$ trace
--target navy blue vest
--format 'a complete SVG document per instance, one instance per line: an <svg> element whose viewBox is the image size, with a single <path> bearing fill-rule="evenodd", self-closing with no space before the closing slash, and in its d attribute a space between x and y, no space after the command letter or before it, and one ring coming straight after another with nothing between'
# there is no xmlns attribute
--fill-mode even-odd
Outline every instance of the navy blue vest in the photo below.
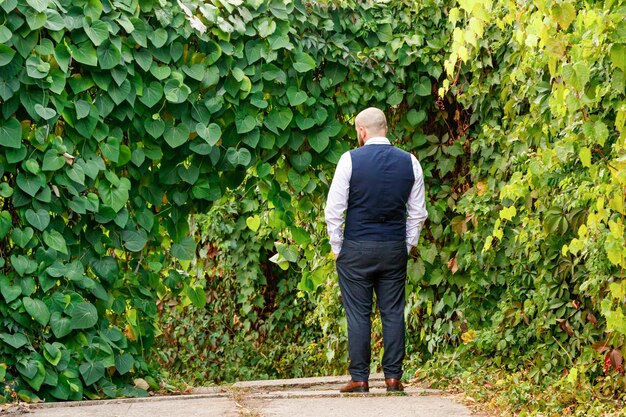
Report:
<svg viewBox="0 0 626 417"><path fill-rule="evenodd" d="M350 152L352 164L352 171L344 233L344 238L350 240L379 241L404 241L406 237L406 220L407 212L406 205L415 179L410 154L393 146L382 144L372 144L363 146Z"/></svg>

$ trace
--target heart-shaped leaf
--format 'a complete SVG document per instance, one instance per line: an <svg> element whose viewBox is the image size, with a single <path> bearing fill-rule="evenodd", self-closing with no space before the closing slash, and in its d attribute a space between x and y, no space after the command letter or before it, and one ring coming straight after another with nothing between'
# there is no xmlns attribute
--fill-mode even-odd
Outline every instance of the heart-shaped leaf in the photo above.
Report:
<svg viewBox="0 0 626 417"><path fill-rule="evenodd" d="M159 118L155 120L151 118L147 118L144 122L144 127L148 133L154 138L159 138L164 133L165 129L165 122Z"/></svg>
<svg viewBox="0 0 626 417"><path fill-rule="evenodd" d="M188 127L184 124L177 125L170 125L166 127L163 137L170 147L175 148L179 147L187 141L189 137L190 132Z"/></svg>
<svg viewBox="0 0 626 417"><path fill-rule="evenodd" d="M24 306L27 312L39 323L43 326L47 325L50 318L50 313L46 304L42 301L38 299L33 299L29 297L24 297L22 300Z"/></svg>
<svg viewBox="0 0 626 417"><path fill-rule="evenodd" d="M312 161L312 155L306 151L301 154L295 154L289 156L289 160L295 169L300 172L304 172L310 165Z"/></svg>
<svg viewBox="0 0 626 417"><path fill-rule="evenodd" d="M219 140L222 134L220 126L215 123L208 124L208 127L201 123L196 124L196 130L199 136L207 142L210 146L214 146Z"/></svg>
<svg viewBox="0 0 626 417"><path fill-rule="evenodd" d="M309 71L315 68L316 64L312 57L306 53L302 52L297 52L294 57L295 59L293 64L293 68L298 72L304 73Z"/></svg>
<svg viewBox="0 0 626 417"><path fill-rule="evenodd" d="M251 159L251 155L248 149L244 148L237 150L234 148L229 148L225 156L232 165L239 165L246 166L250 163Z"/></svg>
<svg viewBox="0 0 626 417"><path fill-rule="evenodd" d="M51 248L57 251L67 255L68 252L65 239L61 233L56 230L48 231L43 232L43 239L46 244Z"/></svg>
<svg viewBox="0 0 626 417"><path fill-rule="evenodd" d="M0 338L2 341L16 349L18 349L28 343L28 339L24 334L20 333L12 334L4 333L0 333Z"/></svg>
<svg viewBox="0 0 626 417"><path fill-rule="evenodd" d="M23 255L11 255L10 260L14 270L21 276L32 274L36 270L37 266L36 262Z"/></svg>
<svg viewBox="0 0 626 417"><path fill-rule="evenodd" d="M289 103L291 106L295 106L299 105L303 103L308 99L308 95L303 91L298 90L297 88L292 86L288 88L286 93L288 98Z"/></svg>
<svg viewBox="0 0 626 417"><path fill-rule="evenodd" d="M50 326L55 337L59 339L71 333L72 327L71 320L67 317L61 316L63 315L59 312L54 311L51 315L50 320Z"/></svg>
<svg viewBox="0 0 626 417"><path fill-rule="evenodd" d="M41 231L43 231L49 225L50 221L50 214L46 210L42 209L38 209L36 212L32 209L28 209L25 214L26 219L30 225Z"/></svg>
<svg viewBox="0 0 626 417"><path fill-rule="evenodd" d="M139 96L139 100L148 107L152 107L158 103L162 99L163 95L163 88L159 82L152 81L149 86L144 88L143 95Z"/></svg>
<svg viewBox="0 0 626 417"><path fill-rule="evenodd" d="M109 38L109 29L107 24L103 21L99 20L95 20L89 25L84 25L84 30L87 35L95 46L100 46L103 42Z"/></svg>
<svg viewBox="0 0 626 417"><path fill-rule="evenodd" d="M170 79L165 83L164 90L165 96L167 100L173 103L181 103L185 101L188 97L191 92L190 88L181 81L176 79Z"/></svg>
<svg viewBox="0 0 626 417"><path fill-rule="evenodd" d="M279 110L272 110L267 116L264 121L265 126L274 133L279 134L279 130L285 130L290 123L293 117L293 112L288 108L284 108Z"/></svg>
<svg viewBox="0 0 626 417"><path fill-rule="evenodd" d="M295 120L296 118L296 123L298 127L302 130L306 130L314 126L316 122L314 119L310 118L306 118L300 114L297 114Z"/></svg>
<svg viewBox="0 0 626 417"><path fill-rule="evenodd" d="M54 109L47 107L42 106L42 105L38 103L36 104L35 104L34 108L37 114L45 120L49 120L55 117L57 113Z"/></svg>
<svg viewBox="0 0 626 417"><path fill-rule="evenodd" d="M246 224L251 230L255 232L259 229L260 225L260 217L257 215L253 215L255 216L250 216L246 218Z"/></svg>
<svg viewBox="0 0 626 417"><path fill-rule="evenodd" d="M14 242L19 246L23 248L29 243L35 233L31 227L27 227L24 229L19 229L17 228L13 230L11 236Z"/></svg>
<svg viewBox="0 0 626 417"><path fill-rule="evenodd" d="M16 51L7 45L3 42L4 43L0 43L0 67L4 66L10 63L15 55Z"/></svg>
<svg viewBox="0 0 626 417"><path fill-rule="evenodd" d="M94 305L88 302L79 302L71 311L71 323L72 329L88 329L94 326L97 322L98 318L98 314L96 309Z"/></svg>
<svg viewBox="0 0 626 417"><path fill-rule="evenodd" d="M22 294L21 286L17 285L11 285L8 279L4 276L0 275L0 291L4 298L6 303L10 303Z"/></svg>
<svg viewBox="0 0 626 417"><path fill-rule="evenodd" d="M0 120L0 145L2 145L11 148L21 148L21 139L22 131L21 126L17 119L12 117L7 120Z"/></svg>

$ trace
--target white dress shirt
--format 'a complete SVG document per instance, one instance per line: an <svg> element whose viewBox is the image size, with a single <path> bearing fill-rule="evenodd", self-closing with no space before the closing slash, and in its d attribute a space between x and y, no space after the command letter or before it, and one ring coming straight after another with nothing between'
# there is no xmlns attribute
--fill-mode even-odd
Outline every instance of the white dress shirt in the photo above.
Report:
<svg viewBox="0 0 626 417"><path fill-rule="evenodd" d="M325 210L325 219L332 250L336 256L340 253L343 241L343 228L345 220L344 215L347 209L352 171L352 163L350 152L346 152L341 157L338 163L334 177L330 187ZM422 169L416 157L411 154L411 159L415 181L411 190L407 204L406 237L407 252L417 244L422 227L428 215L425 206L425 193ZM372 137L367 140L363 146L379 144L390 145L389 139L382 137Z"/></svg>

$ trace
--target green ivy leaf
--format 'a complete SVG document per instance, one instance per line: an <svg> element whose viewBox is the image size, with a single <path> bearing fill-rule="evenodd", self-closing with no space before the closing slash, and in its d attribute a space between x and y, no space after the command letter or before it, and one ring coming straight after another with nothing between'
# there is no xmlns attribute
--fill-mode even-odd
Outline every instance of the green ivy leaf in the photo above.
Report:
<svg viewBox="0 0 626 417"><path fill-rule="evenodd" d="M186 288L186 293L193 305L198 308L204 308L206 304L206 294L204 288L200 287L192 287L190 286Z"/></svg>
<svg viewBox="0 0 626 417"><path fill-rule="evenodd" d="M160 119L154 120L151 118L147 118L144 122L144 127L148 133L154 138L159 138L164 133L165 129L165 122Z"/></svg>
<svg viewBox="0 0 626 417"><path fill-rule="evenodd" d="M13 59L13 58L17 52L4 43L0 43L0 67L4 66L10 63Z"/></svg>
<svg viewBox="0 0 626 417"><path fill-rule="evenodd" d="M117 370L120 375L124 375L132 370L134 366L134 357L129 353L127 352L120 355L115 355L115 365Z"/></svg>
<svg viewBox="0 0 626 417"><path fill-rule="evenodd" d="M399 105L402 101L404 97L404 93L402 90L396 89L394 92L387 96L387 104L389 104L389 106L395 106Z"/></svg>
<svg viewBox="0 0 626 417"><path fill-rule="evenodd" d="M0 211L0 239L3 239L7 234L11 228L12 226L12 218L10 212L5 210L1 210L3 211Z"/></svg>
<svg viewBox="0 0 626 417"><path fill-rule="evenodd" d="M264 178L267 176L271 173L271 165L268 163L259 163L261 164L257 165L256 170L258 178Z"/></svg>
<svg viewBox="0 0 626 417"><path fill-rule="evenodd" d="M311 236L307 231L300 227L294 226L289 227L290 230L293 238L296 243L297 244L301 246L305 246L311 242Z"/></svg>
<svg viewBox="0 0 626 417"><path fill-rule="evenodd" d="M139 100L148 107L152 107L158 103L162 99L163 95L163 88L160 83L154 81L146 88L144 88L143 95L139 96Z"/></svg>
<svg viewBox="0 0 626 417"><path fill-rule="evenodd" d="M17 119L12 117L7 120L0 120L0 145L16 149L21 147L21 139L22 131L21 126Z"/></svg>
<svg viewBox="0 0 626 417"><path fill-rule="evenodd" d="M553 5L551 11L553 17L563 30L567 30L576 17L576 10L573 4L566 2L567 3L557 4Z"/></svg>
<svg viewBox="0 0 626 417"><path fill-rule="evenodd" d="M157 28L152 34L149 39L150 39L153 44L156 48L160 48L164 46L168 38L168 36L167 31L163 28Z"/></svg>
<svg viewBox="0 0 626 417"><path fill-rule="evenodd" d="M411 125L412 126L416 126L418 125L426 119L426 112L422 110L418 111L414 109L411 109L407 114L407 119Z"/></svg>
<svg viewBox="0 0 626 417"><path fill-rule="evenodd" d="M580 149L579 153L579 157L583 166L587 167L591 167L591 152L589 148L585 147L584 147Z"/></svg>
<svg viewBox="0 0 626 417"><path fill-rule="evenodd" d="M614 66L620 69L624 72L626 72L626 44L612 44L610 51L610 57L612 62ZM1 64L1 49L0 51L0 66Z"/></svg>
<svg viewBox="0 0 626 417"><path fill-rule="evenodd" d="M304 130L310 129L312 127L317 123L314 119L305 117L300 114L297 114L295 120L296 118L296 123L299 129Z"/></svg>
<svg viewBox="0 0 626 417"><path fill-rule="evenodd" d="M237 150L234 148L229 148L226 153L226 157L231 164L236 166L237 165L247 166L251 161L251 155L248 149L244 148Z"/></svg>
<svg viewBox="0 0 626 417"><path fill-rule="evenodd" d="M215 146L221 137L222 133L220 126L215 123L209 123L208 127L201 123L196 124L196 130L199 136L207 142L211 146Z"/></svg>
<svg viewBox="0 0 626 417"><path fill-rule="evenodd" d="M309 143L314 150L318 153L323 152L328 146L330 142L329 136L326 131L322 131L315 134L309 135L308 139Z"/></svg>
<svg viewBox="0 0 626 417"><path fill-rule="evenodd" d="M18 246L23 248L30 242L34 235L33 228L27 227L24 229L15 228L12 232L11 236L13 240Z"/></svg>
<svg viewBox="0 0 626 417"><path fill-rule="evenodd" d="M270 18L261 18L258 22L257 28L259 36L263 38L266 38L275 32L276 28L276 23Z"/></svg>
<svg viewBox="0 0 626 417"><path fill-rule="evenodd" d="M39 390L45 379L46 373L43 362L37 359L29 358L18 361L16 367L25 380L35 391Z"/></svg>
<svg viewBox="0 0 626 417"><path fill-rule="evenodd" d="M14 349L18 349L28 343L28 339L24 334L20 333L11 334L5 333L0 333L0 339L7 344L13 347Z"/></svg>
<svg viewBox="0 0 626 417"><path fill-rule="evenodd" d="M38 299L33 299L29 297L24 297L22 300L24 306L27 312L39 323L43 326L45 326L48 324L50 317L50 313L46 304L42 301Z"/></svg>
<svg viewBox="0 0 626 417"><path fill-rule="evenodd" d="M195 259L196 243L192 237L186 236L178 243L174 243L171 248L171 255L177 259L182 260L191 260Z"/></svg>
<svg viewBox="0 0 626 417"><path fill-rule="evenodd" d="M167 100L173 103L182 103L186 101L188 97L191 92L190 88L181 81L176 79L170 79L165 83L164 90L165 96Z"/></svg>
<svg viewBox="0 0 626 417"><path fill-rule="evenodd" d="M56 342L52 344L50 343L45 343L43 353L45 358L51 365L56 366L58 365L63 355L61 350L58 346L63 346L60 343Z"/></svg>
<svg viewBox="0 0 626 417"><path fill-rule="evenodd" d="M293 68L298 72L303 73L307 72L313 69L317 66L315 61L311 56L304 52L298 52L294 55L295 60L293 64Z"/></svg>
<svg viewBox="0 0 626 417"><path fill-rule="evenodd" d="M120 64L121 60L121 54L118 48L108 39L104 40L97 49L97 56L100 68L100 69L107 70L111 69Z"/></svg>
<svg viewBox="0 0 626 417"><path fill-rule="evenodd" d="M63 167L66 163L65 158L57 153L58 152L50 148L45 154L43 159L42 170L45 171L56 171Z"/></svg>
<svg viewBox="0 0 626 417"><path fill-rule="evenodd" d="M70 45L69 46L70 53L73 59L82 64L96 67L98 63L97 59L98 59L96 51L93 46L89 41L85 41L80 46Z"/></svg>
<svg viewBox="0 0 626 417"><path fill-rule="evenodd" d="M54 335L57 339L61 339L65 336L70 334L72 330L72 324L69 318L63 317L61 313L57 312L52 312L50 319L50 326Z"/></svg>
<svg viewBox="0 0 626 417"><path fill-rule="evenodd" d="M12 35L12 33L10 29L3 25L0 25L0 43L3 44L7 43L7 41L11 39Z"/></svg>
<svg viewBox="0 0 626 417"><path fill-rule="evenodd" d="M87 0L84 6L84 10L85 16L89 17L93 22L99 19L103 11L103 7L100 0Z"/></svg>
<svg viewBox="0 0 626 417"><path fill-rule="evenodd" d="M57 113L54 109L47 107L42 106L42 105L38 103L36 104L35 104L34 108L37 114L45 120L49 120L55 117Z"/></svg>
<svg viewBox="0 0 626 417"><path fill-rule="evenodd" d="M13 301L22 294L22 288L18 285L12 285L6 277L0 274L0 290L7 304Z"/></svg>
<svg viewBox="0 0 626 417"><path fill-rule="evenodd" d="M13 194L14 190L8 183L4 182L5 183L0 183L0 197L6 198L10 198Z"/></svg>
<svg viewBox="0 0 626 417"><path fill-rule="evenodd" d="M103 365L100 361L95 362L86 362L82 363L79 367L80 372L86 385L90 385L94 384L98 381L104 377L105 369Z"/></svg>
<svg viewBox="0 0 626 417"><path fill-rule="evenodd" d="M289 184L291 185L296 193L300 193L309 183L309 179L308 175L299 173L294 169L288 171L288 176Z"/></svg>
<svg viewBox="0 0 626 417"><path fill-rule="evenodd" d="M21 276L29 275L33 273L37 268L37 263L29 258L23 255L11 255L10 260L14 270Z"/></svg>
<svg viewBox="0 0 626 417"><path fill-rule="evenodd" d="M46 244L51 248L57 251L67 255L68 252L65 239L61 233L56 230L49 231L44 231L43 235L43 239Z"/></svg>
<svg viewBox="0 0 626 417"><path fill-rule="evenodd" d="M193 79L197 81L201 81L203 80L206 73L205 68L202 64L194 64L189 67L190 66L183 66L183 72Z"/></svg>
<svg viewBox="0 0 626 417"><path fill-rule="evenodd" d="M27 0L28 5L30 5L35 11L39 12L43 12L47 9L48 5L48 0Z"/></svg>
<svg viewBox="0 0 626 417"><path fill-rule="evenodd" d="M102 156L107 160L116 163L118 162L120 157L121 141L119 138L113 137L109 137L108 140L99 144L99 147L102 153Z"/></svg>
<svg viewBox="0 0 626 417"><path fill-rule="evenodd" d="M141 229L135 231L122 231L122 239L126 248L130 251L134 252L138 252L142 250L146 246L147 240L147 234L145 230Z"/></svg>
<svg viewBox="0 0 626 417"><path fill-rule="evenodd" d="M251 131L255 128L257 123L256 119L253 115L245 114L237 114L235 121L237 132L239 134L243 134L247 133Z"/></svg>
<svg viewBox="0 0 626 417"><path fill-rule="evenodd" d="M98 319L98 314L96 309L94 305L88 302L80 302L75 305L71 311L70 315L71 319L71 329L88 329L93 327L97 323Z"/></svg>
<svg viewBox="0 0 626 417"><path fill-rule="evenodd" d="M176 148L186 143L189 137L190 133L189 129L186 124L182 124L176 125L171 125L167 126L163 135L164 139L171 148Z"/></svg>
<svg viewBox="0 0 626 417"><path fill-rule="evenodd" d="M95 20L89 25L84 25L84 30L87 35L96 47L101 45L103 42L109 38L109 28L107 24L103 21L99 20Z"/></svg>
<svg viewBox="0 0 626 417"><path fill-rule="evenodd" d="M575 88L577 91L582 92L585 86L589 79L589 71L586 64L583 62L579 61L573 64L565 64L562 69L564 81L568 84Z"/></svg>
<svg viewBox="0 0 626 417"><path fill-rule="evenodd" d="M41 176L28 175L24 173L20 173L17 178L17 183L19 188L27 194L34 197L44 184L43 183L44 181Z"/></svg>
<svg viewBox="0 0 626 417"><path fill-rule="evenodd" d="M277 134L279 134L279 130L285 130L289 125L293 117L293 112L288 108L284 108L282 109L276 109L271 111L266 117L264 121L264 124L268 129Z"/></svg>
<svg viewBox="0 0 626 417"><path fill-rule="evenodd" d="M308 95L303 91L299 91L296 87L289 87L286 92L289 102L290 106L297 106L303 103L308 99Z"/></svg>
<svg viewBox="0 0 626 417"><path fill-rule="evenodd" d="M250 216L246 218L246 224L250 230L254 231L255 232L259 229L260 225L260 217L257 215L253 215L255 216Z"/></svg>
<svg viewBox="0 0 626 417"><path fill-rule="evenodd" d="M25 214L26 219L28 223L40 231L43 231L49 225L50 221L50 214L46 210L42 209L38 209L36 212L32 209L28 209Z"/></svg>
<svg viewBox="0 0 626 417"><path fill-rule="evenodd" d="M416 88L416 94L420 96L430 96L432 93L432 84L430 78L425 76L421 76L423 77L420 77L419 82Z"/></svg>
<svg viewBox="0 0 626 417"><path fill-rule="evenodd" d="M311 165L312 159L311 154L307 151L300 154L293 154L289 156L289 160L295 169L300 172L304 172Z"/></svg>

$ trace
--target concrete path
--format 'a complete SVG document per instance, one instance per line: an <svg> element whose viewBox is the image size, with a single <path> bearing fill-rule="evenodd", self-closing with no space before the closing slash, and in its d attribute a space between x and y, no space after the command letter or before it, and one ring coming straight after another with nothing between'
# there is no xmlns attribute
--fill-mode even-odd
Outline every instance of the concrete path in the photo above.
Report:
<svg viewBox="0 0 626 417"><path fill-rule="evenodd" d="M157 396L146 398L87 401L63 403L37 404L29 405L28 409L16 410L14 415L24 415L35 417L173 417L177 416L220 417L375 417L383 416L406 417L467 417L476 416L470 410L439 391L407 386L404 395L386 394L382 375L373 375L370 381L370 394L339 394L339 387L347 381L349 377L332 377L240 382L228 387L196 388L192 394L173 396Z"/></svg>

